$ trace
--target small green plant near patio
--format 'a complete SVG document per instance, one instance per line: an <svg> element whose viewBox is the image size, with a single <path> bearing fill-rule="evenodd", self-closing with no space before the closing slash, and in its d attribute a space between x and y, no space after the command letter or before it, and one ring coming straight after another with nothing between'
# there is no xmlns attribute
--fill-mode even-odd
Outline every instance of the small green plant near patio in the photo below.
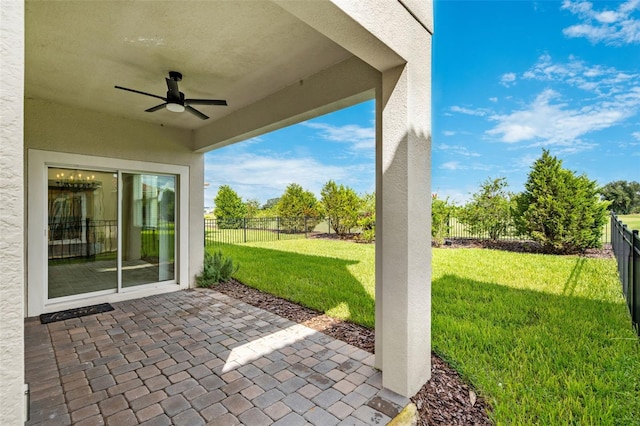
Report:
<svg viewBox="0 0 640 426"><path fill-rule="evenodd" d="M234 265L233 258L224 256L221 250L212 252L207 250L205 251L203 269L201 274L196 277L196 282L199 287L210 287L218 283L229 281L233 274L237 272L239 268L239 265Z"/></svg>

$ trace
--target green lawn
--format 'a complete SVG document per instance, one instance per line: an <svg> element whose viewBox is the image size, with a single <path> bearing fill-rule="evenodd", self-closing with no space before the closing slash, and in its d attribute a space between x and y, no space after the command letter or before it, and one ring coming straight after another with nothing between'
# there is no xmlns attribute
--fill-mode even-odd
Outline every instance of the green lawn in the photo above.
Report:
<svg viewBox="0 0 640 426"><path fill-rule="evenodd" d="M630 215L622 215L618 216L619 219L631 229L638 230L640 230L640 214L634 214Z"/></svg>
<svg viewBox="0 0 640 426"><path fill-rule="evenodd" d="M522 254L476 249L433 249L432 326L433 349L470 381L493 406L492 417L497 424L538 424L625 425L640 424L640 343L630 327L630 319L621 296L614 260ZM337 241L317 240L295 240L245 245L222 245L223 253L241 264L236 277L244 283L341 318L372 327L374 323L374 246Z"/></svg>

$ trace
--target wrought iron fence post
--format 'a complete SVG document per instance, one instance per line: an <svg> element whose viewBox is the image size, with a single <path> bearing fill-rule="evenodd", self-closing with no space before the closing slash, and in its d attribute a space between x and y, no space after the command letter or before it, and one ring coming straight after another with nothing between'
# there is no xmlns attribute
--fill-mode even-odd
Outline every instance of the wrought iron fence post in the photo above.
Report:
<svg viewBox="0 0 640 426"><path fill-rule="evenodd" d="M640 262L640 238L638 230L633 230L631 237L631 260L629 281L631 305L631 314L633 322L637 332L640 333L640 268L638 267Z"/></svg>
<svg viewBox="0 0 640 426"><path fill-rule="evenodd" d="M277 239L280 240L280 217L278 216L276 217L277 231Z"/></svg>
<svg viewBox="0 0 640 426"><path fill-rule="evenodd" d="M243 218L243 225L244 233L243 231L244 237L244 243L248 242L247 241L247 217Z"/></svg>

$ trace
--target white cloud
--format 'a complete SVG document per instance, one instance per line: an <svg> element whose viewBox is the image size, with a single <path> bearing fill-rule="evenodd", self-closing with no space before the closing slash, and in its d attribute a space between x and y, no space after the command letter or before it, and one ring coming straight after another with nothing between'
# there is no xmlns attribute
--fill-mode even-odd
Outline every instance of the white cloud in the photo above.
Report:
<svg viewBox="0 0 640 426"><path fill-rule="evenodd" d="M460 167L460 163L456 161L452 161L450 162L446 162L441 165L440 168L446 170L452 170L454 171L459 169Z"/></svg>
<svg viewBox="0 0 640 426"><path fill-rule="evenodd" d="M455 171L460 170L474 170L487 171L492 170L493 166L482 163L471 163L465 162L464 164L458 161L449 161L451 162L446 162L442 164L439 168L445 170Z"/></svg>
<svg viewBox="0 0 640 426"><path fill-rule="evenodd" d="M444 136L452 136L456 135L456 132L454 131L444 131L442 132Z"/></svg>
<svg viewBox="0 0 640 426"><path fill-rule="evenodd" d="M506 73L501 76L500 83L505 86L508 87L512 85L516 80L516 74L512 72L508 73Z"/></svg>
<svg viewBox="0 0 640 426"><path fill-rule="evenodd" d="M498 98L496 97L493 97L489 98L489 102L490 101L494 103L498 102Z"/></svg>
<svg viewBox="0 0 640 426"><path fill-rule="evenodd" d="M566 84L602 96L611 96L625 91L631 85L640 83L640 74L629 73L618 70L614 67L595 65L589 65L571 55L566 63L555 63L549 54L542 54L533 66L522 75L524 79Z"/></svg>
<svg viewBox="0 0 640 426"><path fill-rule="evenodd" d="M434 145L434 149L441 151L449 152L455 155L459 155L469 157L479 157L480 155L479 153L471 151L467 148L463 146L455 145L437 144L439 145Z"/></svg>
<svg viewBox="0 0 640 426"><path fill-rule="evenodd" d="M324 139L329 141L350 144L351 150L360 154L365 154L370 157L375 155L375 126L363 127L353 124L341 126L337 126L325 123L309 122L303 122L303 126L319 130L319 136Z"/></svg>
<svg viewBox="0 0 640 426"><path fill-rule="evenodd" d="M617 124L636 113L640 104L640 87L635 87L627 93L618 95L613 98L582 107L569 107L567 103L557 102L561 95L550 89L542 91L528 107L508 114L490 116L491 120L497 122L496 126L485 133L497 137L500 141L508 143L516 143L525 141L532 142L538 145L554 145L563 146L569 150L584 150L592 146L581 141L581 137L591 132L607 128Z"/></svg>
<svg viewBox="0 0 640 426"><path fill-rule="evenodd" d="M581 23L563 29L565 36L572 38L586 38L593 43L602 42L609 45L619 45L640 43L640 19L632 15L640 9L640 0L629 0L619 5L616 10L594 10L592 3L582 0L575 1L565 0L562 7L578 17Z"/></svg>
<svg viewBox="0 0 640 426"><path fill-rule="evenodd" d="M632 133L632 136L636 139L640 141L640 131L638 132L636 132Z"/></svg>
<svg viewBox="0 0 640 426"><path fill-rule="evenodd" d="M453 106L449 109L453 112L461 113L463 114L475 116L483 116L487 115L487 111L482 109L471 109L463 107L457 106Z"/></svg>
<svg viewBox="0 0 640 426"><path fill-rule="evenodd" d="M449 188L443 189L437 188L433 193L439 199L443 200L447 200L451 203L459 205L464 205L469 201L472 188L468 188L468 192L457 188Z"/></svg>
<svg viewBox="0 0 640 426"><path fill-rule="evenodd" d="M257 199L263 203L268 199L279 197L290 183L296 183L318 196L323 185L330 179L337 181L360 191L358 188L365 188L361 191L369 191L375 179L374 163L353 164L345 167L324 164L311 157L298 157L270 154L259 154L238 152L226 153L213 152L206 155L205 164L205 179L210 185L205 194L205 205L211 205L220 185L228 185L233 189L244 199Z"/></svg>

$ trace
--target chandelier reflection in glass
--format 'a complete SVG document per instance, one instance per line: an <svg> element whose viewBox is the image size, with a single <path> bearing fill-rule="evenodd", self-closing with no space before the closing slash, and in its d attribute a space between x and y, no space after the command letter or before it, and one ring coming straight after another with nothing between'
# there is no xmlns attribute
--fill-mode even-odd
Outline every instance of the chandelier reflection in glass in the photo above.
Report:
<svg viewBox="0 0 640 426"><path fill-rule="evenodd" d="M77 171L66 174L63 172L56 174L56 186L60 188L79 191L94 190L101 187L101 182L95 181L95 175L91 174L83 174Z"/></svg>

